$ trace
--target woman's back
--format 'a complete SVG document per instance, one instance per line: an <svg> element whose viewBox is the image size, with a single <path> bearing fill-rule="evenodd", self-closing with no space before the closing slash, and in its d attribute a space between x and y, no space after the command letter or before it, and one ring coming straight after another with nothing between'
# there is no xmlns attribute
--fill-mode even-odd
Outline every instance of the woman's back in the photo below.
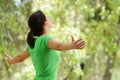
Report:
<svg viewBox="0 0 120 80"><path fill-rule="evenodd" d="M31 49L28 45L28 48L27 48L30 53L30 55L32 59L35 69L36 73L36 77L35 80L56 80L57 71L60 59L60 53L59 55L58 51L50 49L48 46L48 40L52 38L49 36L41 36L37 38L36 37L35 45L33 49Z"/></svg>

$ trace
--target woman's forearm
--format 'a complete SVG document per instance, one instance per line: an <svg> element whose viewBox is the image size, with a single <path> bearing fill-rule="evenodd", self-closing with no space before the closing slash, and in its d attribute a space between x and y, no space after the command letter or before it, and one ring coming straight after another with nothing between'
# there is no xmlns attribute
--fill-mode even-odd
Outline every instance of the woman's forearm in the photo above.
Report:
<svg viewBox="0 0 120 80"><path fill-rule="evenodd" d="M58 44L58 45L57 49L61 51L65 50L69 50L73 49L73 48L72 44L62 43Z"/></svg>
<svg viewBox="0 0 120 80"><path fill-rule="evenodd" d="M20 55L18 55L12 59L10 60L10 64L16 64L14 63L22 62L22 60L23 62L22 55L18 54Z"/></svg>
<svg viewBox="0 0 120 80"><path fill-rule="evenodd" d="M31 55L29 53L26 49L23 53L19 54L15 57L13 58L8 57L10 56L6 56L9 58L7 60L9 64L14 64L20 62L22 62Z"/></svg>
<svg viewBox="0 0 120 80"><path fill-rule="evenodd" d="M49 48L56 50L62 51L65 50L77 49L81 49L84 48L85 44L85 42L84 41L80 39L72 42L73 43L62 43L57 41L53 39L52 39L48 41L48 44Z"/></svg>

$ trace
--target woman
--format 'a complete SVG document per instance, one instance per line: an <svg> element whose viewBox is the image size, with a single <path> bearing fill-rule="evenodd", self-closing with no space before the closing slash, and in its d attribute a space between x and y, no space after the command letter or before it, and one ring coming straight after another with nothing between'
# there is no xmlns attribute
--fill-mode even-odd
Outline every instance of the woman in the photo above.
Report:
<svg viewBox="0 0 120 80"><path fill-rule="evenodd" d="M81 49L85 47L85 43L84 41L80 39L81 40L74 40L74 39L71 35L72 41L73 42L69 44L65 43L62 43L55 40L49 36L49 32L52 25L51 21L50 20L43 12L39 10L39 11L36 12L32 14L29 18L28 23L30 30L29 34L28 32L27 40L28 46L26 50L22 53L18 55L14 58L9 58L11 57L7 56L8 58L7 60L9 64L13 64L24 61L24 60L30 56L34 65L35 70L36 72L36 76L34 80L56 80L57 71L60 59L60 55L58 51L68 50L75 49Z"/></svg>

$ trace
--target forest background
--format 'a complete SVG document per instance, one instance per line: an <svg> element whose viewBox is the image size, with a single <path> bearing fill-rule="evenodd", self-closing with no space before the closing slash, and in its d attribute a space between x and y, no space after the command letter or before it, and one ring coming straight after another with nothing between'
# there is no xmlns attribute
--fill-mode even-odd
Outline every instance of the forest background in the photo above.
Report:
<svg viewBox="0 0 120 80"><path fill-rule="evenodd" d="M60 41L70 43L71 41L71 35L75 36L76 39L80 38L84 39L86 43L86 47L82 50L76 50L64 51L60 52L61 54L61 61L58 73L58 80L120 80L120 46L120 0L0 0L0 55L0 80L33 80L35 73L31 59L29 58L22 63L15 64L14 66L11 66L6 63L4 54L8 54L13 57L21 53L25 50L27 45L26 40L27 34L29 30L27 23L27 21L30 15L34 12L38 10L41 10L50 17L54 25L51 31L51 35L53 36Z"/></svg>

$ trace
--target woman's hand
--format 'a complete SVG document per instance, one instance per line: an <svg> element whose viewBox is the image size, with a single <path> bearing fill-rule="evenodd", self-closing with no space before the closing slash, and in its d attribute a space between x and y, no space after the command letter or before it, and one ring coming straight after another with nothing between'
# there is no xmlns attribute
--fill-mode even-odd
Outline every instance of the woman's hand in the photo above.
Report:
<svg viewBox="0 0 120 80"><path fill-rule="evenodd" d="M48 47L52 49L61 51L65 50L78 49L83 49L85 46L85 42L83 40L79 39L80 40L75 40L73 36L71 36L72 42L73 43L68 44L70 43L62 43L53 39L50 39L48 42Z"/></svg>
<svg viewBox="0 0 120 80"><path fill-rule="evenodd" d="M73 50L74 49L83 49L85 46L85 41L81 40L83 39L75 40L73 36L71 36L72 41L71 45Z"/></svg>
<svg viewBox="0 0 120 80"><path fill-rule="evenodd" d="M30 56L29 52L26 50L22 53L17 55L16 57L12 58L12 57L8 55L4 55L6 56L6 60L10 65L15 64L19 62L22 62Z"/></svg>
<svg viewBox="0 0 120 80"><path fill-rule="evenodd" d="M6 54L5 55L6 58L5 58L9 65L12 65L12 57Z"/></svg>

